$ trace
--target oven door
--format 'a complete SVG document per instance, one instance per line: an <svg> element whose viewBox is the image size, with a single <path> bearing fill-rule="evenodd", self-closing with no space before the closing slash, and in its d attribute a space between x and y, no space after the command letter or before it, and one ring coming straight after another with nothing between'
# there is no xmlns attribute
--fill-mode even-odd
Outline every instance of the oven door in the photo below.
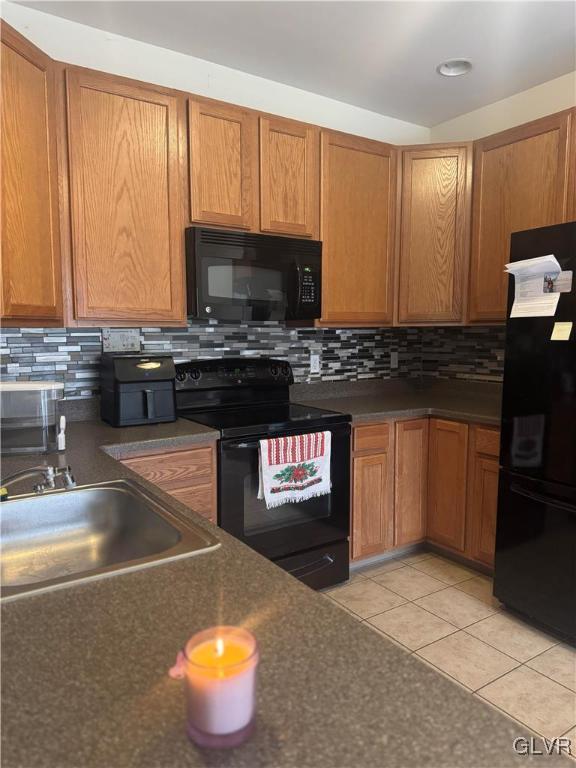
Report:
<svg viewBox="0 0 576 768"><path fill-rule="evenodd" d="M299 503L290 503L268 510L264 501L257 498L259 481L259 440L275 436L270 434L244 439L228 439L220 441L219 456L219 499L218 522L221 527L262 554L273 560L321 545L346 539L349 534L350 502L350 424L342 424L331 427L331 493ZM301 430L292 433L283 431L282 435L295 434L318 431L317 429Z"/></svg>

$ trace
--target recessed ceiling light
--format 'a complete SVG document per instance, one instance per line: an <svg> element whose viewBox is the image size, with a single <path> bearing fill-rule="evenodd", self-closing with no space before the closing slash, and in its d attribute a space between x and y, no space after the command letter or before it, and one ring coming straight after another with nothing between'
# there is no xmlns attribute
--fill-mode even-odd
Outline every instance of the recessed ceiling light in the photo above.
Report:
<svg viewBox="0 0 576 768"><path fill-rule="evenodd" d="M453 59L448 59L437 66L436 70L440 75L448 77L454 77L466 74L472 69L472 64L468 59L455 58Z"/></svg>

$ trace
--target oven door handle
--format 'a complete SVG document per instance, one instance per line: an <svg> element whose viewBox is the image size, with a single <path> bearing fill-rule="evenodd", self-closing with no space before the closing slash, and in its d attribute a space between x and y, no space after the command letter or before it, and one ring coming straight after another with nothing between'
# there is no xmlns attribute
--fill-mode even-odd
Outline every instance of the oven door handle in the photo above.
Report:
<svg viewBox="0 0 576 768"><path fill-rule="evenodd" d="M241 442L233 444L228 444L227 447L233 449L254 449L259 448L259 441L253 442Z"/></svg>
<svg viewBox="0 0 576 768"><path fill-rule="evenodd" d="M287 571L298 578L308 576L334 564L334 559L330 554L325 554L320 558L310 563L292 569L287 567Z"/></svg>

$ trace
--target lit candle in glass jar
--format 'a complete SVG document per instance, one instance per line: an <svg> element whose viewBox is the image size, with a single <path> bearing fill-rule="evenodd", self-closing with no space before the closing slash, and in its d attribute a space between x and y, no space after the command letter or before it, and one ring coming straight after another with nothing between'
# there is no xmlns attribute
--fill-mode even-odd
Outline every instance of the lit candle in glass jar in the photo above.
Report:
<svg viewBox="0 0 576 768"><path fill-rule="evenodd" d="M254 723L256 671L259 659L256 641L253 635L245 629L226 626L218 626L195 634L187 643L184 650L183 659L187 706L187 729L189 737L201 747L232 747L241 744L251 735Z"/></svg>

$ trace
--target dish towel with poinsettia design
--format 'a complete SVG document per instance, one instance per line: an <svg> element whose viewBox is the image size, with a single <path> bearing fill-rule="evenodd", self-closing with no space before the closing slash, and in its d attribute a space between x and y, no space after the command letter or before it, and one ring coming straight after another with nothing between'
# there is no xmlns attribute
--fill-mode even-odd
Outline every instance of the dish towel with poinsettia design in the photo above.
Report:
<svg viewBox="0 0 576 768"><path fill-rule="evenodd" d="M259 484L258 499L264 499L268 509L288 503L302 502L314 497L329 494L331 490L330 470L331 450L331 433L327 431L260 440L259 457Z"/></svg>

